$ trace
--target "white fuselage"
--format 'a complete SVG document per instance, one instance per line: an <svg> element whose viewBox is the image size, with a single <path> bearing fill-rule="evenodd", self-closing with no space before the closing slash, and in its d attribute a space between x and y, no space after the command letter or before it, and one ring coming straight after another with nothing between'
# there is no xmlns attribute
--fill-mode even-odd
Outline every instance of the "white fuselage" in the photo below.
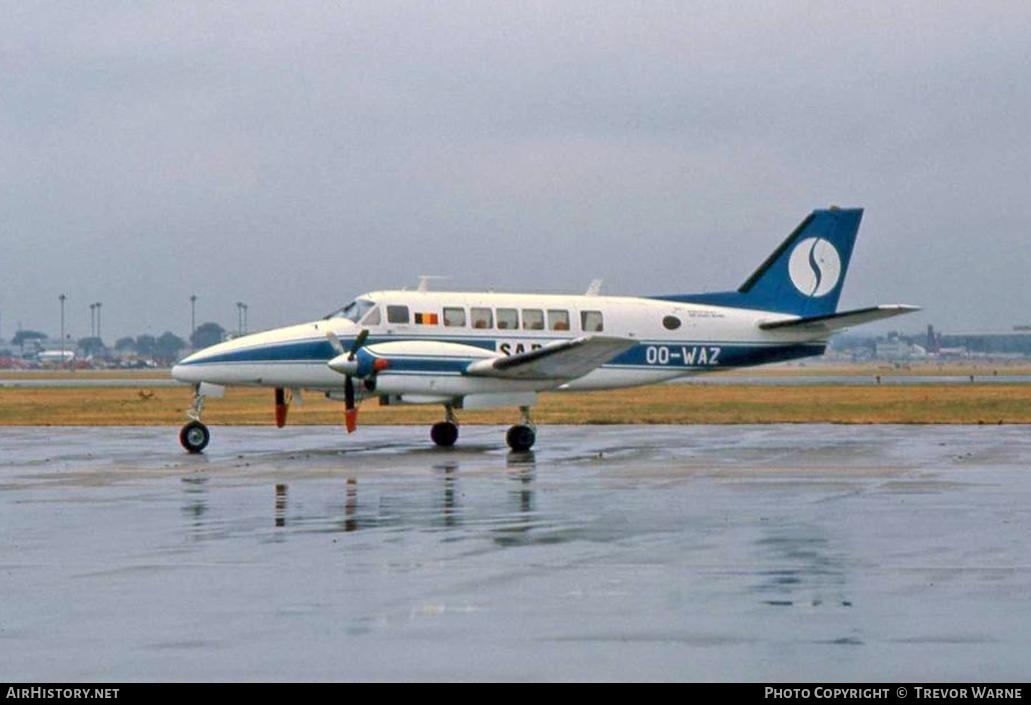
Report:
<svg viewBox="0 0 1031 705"><path fill-rule="evenodd" d="M328 330L347 348L361 329L369 330L368 345L406 340L408 352L377 378L376 395L401 395L433 401L470 395L538 391L547 389L578 390L601 389L653 384L693 374L822 354L827 334L802 331L763 331L758 323L795 317L761 311L633 297L418 291L376 291L359 297L356 305L334 317L237 338L194 353L174 367L173 374L180 381L221 385L248 385L333 391L342 388L343 376L326 365L337 353L326 339ZM508 380L465 375L461 368L480 357L518 354L555 341L594 335L614 336L639 341L634 347L580 378L558 382L551 380Z"/></svg>
<svg viewBox="0 0 1031 705"><path fill-rule="evenodd" d="M40 362L51 363L64 363L72 361L75 357L75 352L71 350L67 350L63 351L59 350L49 350L38 353L37 358Z"/></svg>

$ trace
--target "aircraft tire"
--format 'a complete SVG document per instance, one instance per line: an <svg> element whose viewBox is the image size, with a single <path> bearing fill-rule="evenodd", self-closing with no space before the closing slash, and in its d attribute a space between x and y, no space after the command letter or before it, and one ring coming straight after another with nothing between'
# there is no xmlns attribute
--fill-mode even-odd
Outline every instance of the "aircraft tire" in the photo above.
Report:
<svg viewBox="0 0 1031 705"><path fill-rule="evenodd" d="M436 445L442 447L452 447L457 440L459 434L458 425L445 421L434 424L431 428L431 438Z"/></svg>
<svg viewBox="0 0 1031 705"><path fill-rule="evenodd" d="M513 452L524 452L530 450L534 444L536 439L536 435L534 429L526 425L515 425L510 428L506 434L506 442Z"/></svg>
<svg viewBox="0 0 1031 705"><path fill-rule="evenodd" d="M179 441L183 448L192 454L200 454L208 444L210 439L210 433L207 427L202 423L198 421L191 421L182 427L179 434Z"/></svg>

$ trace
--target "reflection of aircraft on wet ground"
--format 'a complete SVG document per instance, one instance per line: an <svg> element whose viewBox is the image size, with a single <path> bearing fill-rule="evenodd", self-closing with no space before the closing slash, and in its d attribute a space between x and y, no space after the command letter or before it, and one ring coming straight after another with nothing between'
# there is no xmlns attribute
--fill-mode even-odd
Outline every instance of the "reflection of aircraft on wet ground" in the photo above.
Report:
<svg viewBox="0 0 1031 705"><path fill-rule="evenodd" d="M467 527L486 531L498 545L553 544L581 536L574 527L564 525L554 517L540 515L535 508L533 452L509 456L530 459L510 462L507 477L513 483L500 494L493 492L481 497L482 503L463 507L457 463L432 467L440 483L411 487L404 493L384 493L380 484L348 476L341 487L336 483L317 486L318 497L330 499L330 507L323 515L306 503L303 520L290 513L290 485L276 482L274 489L274 525L277 529L291 527L303 530L351 532L389 528L430 529ZM196 495L191 486L191 503L185 510L198 519ZM361 485L366 486L366 502L359 499ZM591 533L596 538L603 534L595 526ZM368 501L369 486L376 501Z"/></svg>
<svg viewBox="0 0 1031 705"><path fill-rule="evenodd" d="M376 396L382 404L441 404L446 418L432 427L431 437L438 446L453 446L459 434L455 410L507 406L520 407L523 419L506 433L509 447L525 451L535 443L535 430L528 413L542 391L610 389L659 383L694 374L821 355L831 334L844 328L913 311L916 306L886 305L836 312L863 210L831 208L812 212L735 292L639 297L600 296L596 284L583 296L429 291L424 281L416 291L382 291L366 294L322 320L241 337L196 352L172 368L175 379L196 384L195 401L179 439L189 452L199 452L208 444L209 432L200 419L205 395L220 395L229 384L274 387L277 426L285 425L289 400L303 389L317 390L344 402L347 430L356 430L358 402Z"/></svg>

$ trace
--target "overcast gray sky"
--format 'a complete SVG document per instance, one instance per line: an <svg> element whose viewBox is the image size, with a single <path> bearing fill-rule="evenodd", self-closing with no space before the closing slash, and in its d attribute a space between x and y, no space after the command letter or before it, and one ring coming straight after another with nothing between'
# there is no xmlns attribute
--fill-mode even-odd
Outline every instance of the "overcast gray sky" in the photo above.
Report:
<svg viewBox="0 0 1031 705"><path fill-rule="evenodd" d="M945 329L1005 329L1031 319L1031 3L1024 2L545 2L36 3L0 2L0 336L10 338L17 325L58 333L58 293L67 293L68 330L76 337L89 334L89 303L103 301L104 337L189 330L189 295L196 292L198 319L235 327L235 301L248 302L252 330L315 318L365 290L413 286L420 273L452 275L451 287L580 292L597 276L611 293L678 293L735 288L812 208L834 204L867 208L841 306L902 302L923 305L927 311L895 325L915 330L930 321Z"/></svg>

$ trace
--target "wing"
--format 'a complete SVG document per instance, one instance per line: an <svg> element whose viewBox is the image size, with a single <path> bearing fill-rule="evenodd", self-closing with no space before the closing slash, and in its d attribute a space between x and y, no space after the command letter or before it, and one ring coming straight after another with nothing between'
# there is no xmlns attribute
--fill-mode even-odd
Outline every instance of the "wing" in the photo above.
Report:
<svg viewBox="0 0 1031 705"><path fill-rule="evenodd" d="M465 370L468 375L520 380L569 380L581 377L637 344L636 340L606 336L588 336L548 344L538 349L516 355L496 357L472 362Z"/></svg>
<svg viewBox="0 0 1031 705"><path fill-rule="evenodd" d="M819 316L804 318L795 317L778 320L762 322L758 325L761 330L796 331L800 332L829 333L841 330L852 326L905 314L920 310L918 306L904 305L883 305Z"/></svg>

